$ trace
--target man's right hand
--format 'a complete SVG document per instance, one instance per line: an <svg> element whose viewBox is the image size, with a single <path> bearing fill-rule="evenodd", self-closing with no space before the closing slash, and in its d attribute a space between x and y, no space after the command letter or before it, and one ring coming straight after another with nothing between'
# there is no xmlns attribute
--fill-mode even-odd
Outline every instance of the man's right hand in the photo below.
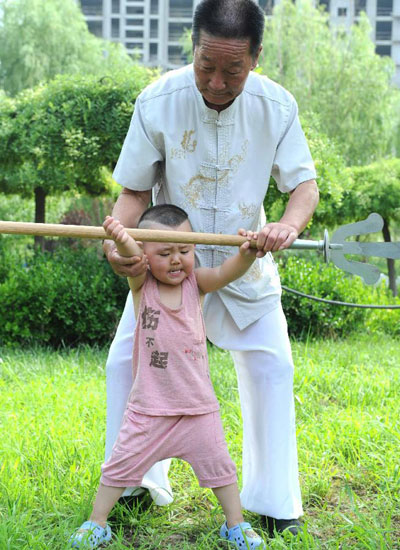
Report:
<svg viewBox="0 0 400 550"><path fill-rule="evenodd" d="M147 268L147 260L145 255L142 257L137 256L127 257L121 256L118 252L115 243L107 239L103 244L103 250L114 272L118 275L128 277L136 277L144 273Z"/></svg>

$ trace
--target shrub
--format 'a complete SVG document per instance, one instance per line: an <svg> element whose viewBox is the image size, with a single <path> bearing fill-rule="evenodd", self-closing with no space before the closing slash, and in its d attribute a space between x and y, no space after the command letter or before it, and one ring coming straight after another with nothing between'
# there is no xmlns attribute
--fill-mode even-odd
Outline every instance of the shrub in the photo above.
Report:
<svg viewBox="0 0 400 550"><path fill-rule="evenodd" d="M114 332L126 298L128 287L125 279L117 276L113 273L108 263L101 255L97 247L71 249L63 246L52 253L38 253L24 265L15 266L9 276L0 286L0 345L5 346L32 344L49 345L55 347L82 343L95 344L105 344L110 340Z"/></svg>
<svg viewBox="0 0 400 550"><path fill-rule="evenodd" d="M399 311L386 311L355 308L318 302L298 296L283 290L282 303L288 322L290 335L300 339L308 335L321 337L332 336L342 336L355 331L377 331L393 333L394 317L399 315ZM366 286L360 277L349 277L335 267L321 263L317 264L297 256L286 256L279 259L281 280L283 285L307 294L331 300L360 304L385 304L396 303L384 286L376 287ZM396 301L400 306L400 300Z"/></svg>

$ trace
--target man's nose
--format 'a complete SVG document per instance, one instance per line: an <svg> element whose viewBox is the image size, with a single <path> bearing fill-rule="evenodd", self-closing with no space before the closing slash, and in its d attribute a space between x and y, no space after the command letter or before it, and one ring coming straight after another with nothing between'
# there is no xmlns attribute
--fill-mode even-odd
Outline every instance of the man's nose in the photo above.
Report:
<svg viewBox="0 0 400 550"><path fill-rule="evenodd" d="M209 88L213 90L214 91L219 91L224 89L226 85L224 80L222 74L218 72L216 72L210 77L209 84Z"/></svg>

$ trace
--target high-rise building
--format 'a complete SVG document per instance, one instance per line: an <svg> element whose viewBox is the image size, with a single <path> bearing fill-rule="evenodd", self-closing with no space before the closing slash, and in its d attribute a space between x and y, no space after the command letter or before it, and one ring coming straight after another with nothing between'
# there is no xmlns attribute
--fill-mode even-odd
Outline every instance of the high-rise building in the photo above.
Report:
<svg viewBox="0 0 400 550"><path fill-rule="evenodd" d="M186 62L180 39L185 29L190 29L194 8L200 0L80 0L81 8L91 32L106 39L123 43L130 54L135 53L143 64L160 66L166 69L180 66ZM361 11L365 11L372 25L372 38L376 45L377 54L391 56L396 65L395 83L400 87L400 0L315 0L316 3L323 4L330 15L331 23L349 28L360 16ZM280 0L258 0L259 4L269 16L273 8Z"/></svg>
<svg viewBox="0 0 400 550"><path fill-rule="evenodd" d="M90 31L96 35L106 39L123 43L129 52L137 55L140 61L147 65L154 65L166 68L172 68L184 64L186 61L180 40L185 30L191 28L193 9L196 4L196 0L80 0L81 7Z"/></svg>

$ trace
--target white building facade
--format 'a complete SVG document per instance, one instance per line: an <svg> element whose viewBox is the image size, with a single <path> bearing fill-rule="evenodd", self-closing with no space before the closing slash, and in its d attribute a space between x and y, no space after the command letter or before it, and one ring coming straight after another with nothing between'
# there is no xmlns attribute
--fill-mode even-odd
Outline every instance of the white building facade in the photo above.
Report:
<svg viewBox="0 0 400 550"><path fill-rule="evenodd" d="M173 68L185 64L187 60L184 55L180 39L185 29L190 29L194 9L200 0L80 0L80 5L90 30L97 36L124 44L130 54L136 53L140 61L147 65L159 66L165 69ZM372 25L372 38L376 45L377 54L391 56L396 65L395 83L400 87L400 0L319 0L319 3L324 5L329 13L332 24L350 27L360 16L361 11L365 11ZM258 0L259 4L270 16L273 6L281 0Z"/></svg>

